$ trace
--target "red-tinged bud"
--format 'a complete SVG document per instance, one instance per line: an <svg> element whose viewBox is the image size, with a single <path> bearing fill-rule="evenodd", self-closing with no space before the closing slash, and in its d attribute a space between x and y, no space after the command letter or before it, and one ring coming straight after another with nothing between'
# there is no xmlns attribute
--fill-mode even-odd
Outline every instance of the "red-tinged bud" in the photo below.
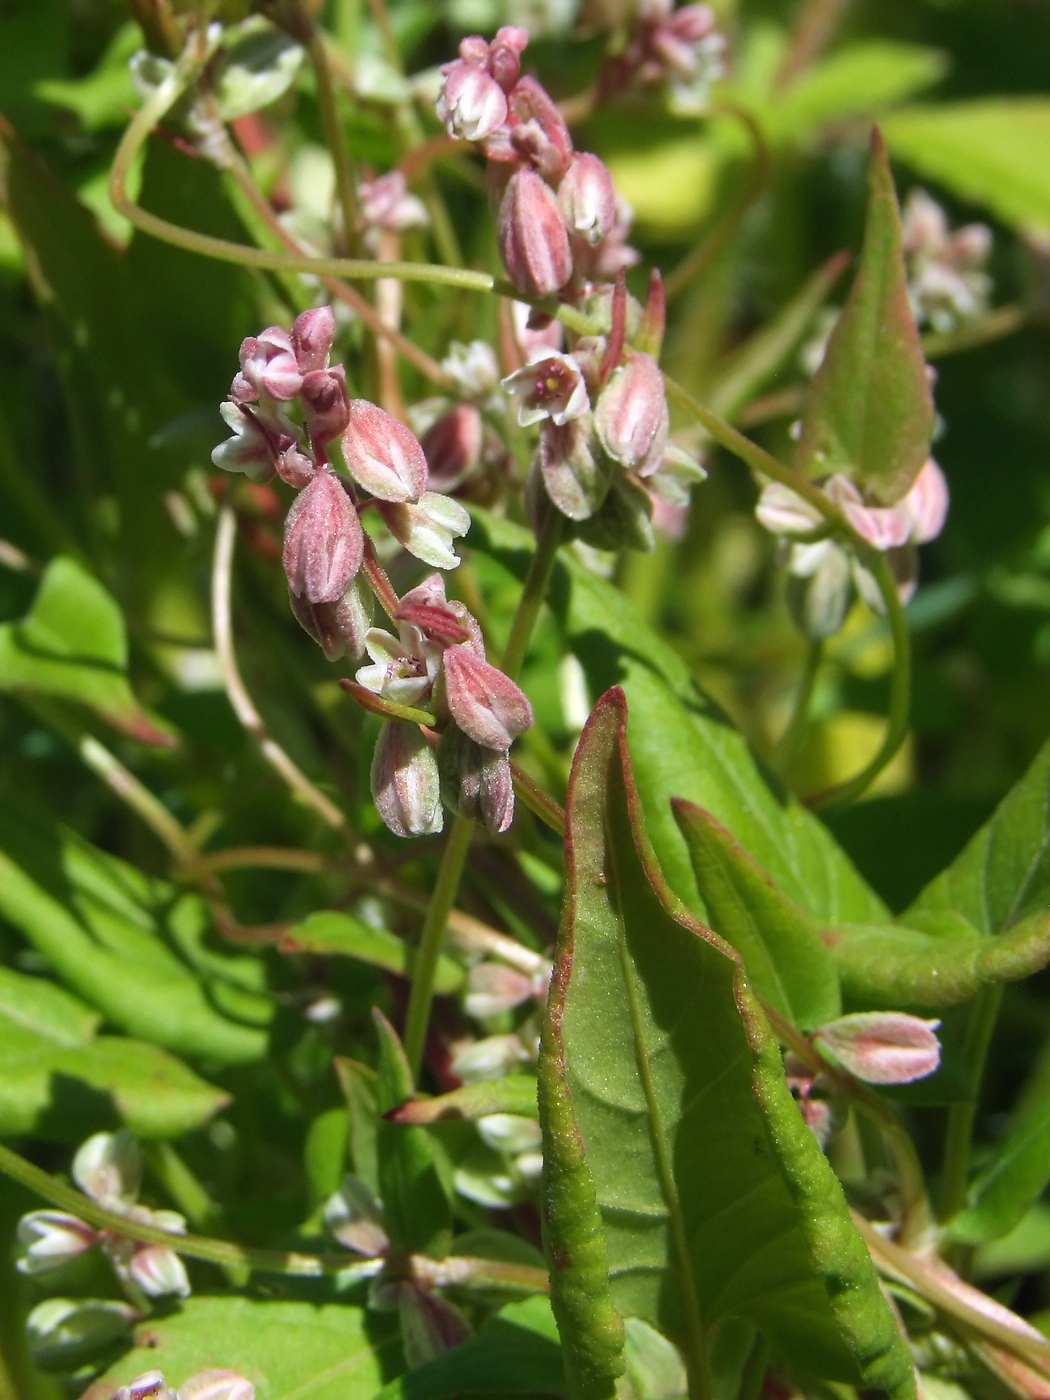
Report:
<svg viewBox="0 0 1050 1400"><path fill-rule="evenodd" d="M294 442L276 457L275 464L278 476L295 490L301 490L307 486L316 473L316 465L312 457L302 451Z"/></svg>
<svg viewBox="0 0 1050 1400"><path fill-rule="evenodd" d="M179 1400L255 1400L255 1389L251 1382L241 1374L227 1368L210 1368L194 1375L178 1389Z"/></svg>
<svg viewBox="0 0 1050 1400"><path fill-rule="evenodd" d="M278 400L287 401L296 397L301 389L302 377L291 338L287 332L278 327L269 327L257 337L246 338L242 343L239 354L242 378L254 389L256 396L263 394Z"/></svg>
<svg viewBox="0 0 1050 1400"><path fill-rule="evenodd" d="M822 1149L825 1147L832 1128L832 1114L830 1105L824 1100L805 1096L798 1100L802 1116Z"/></svg>
<svg viewBox="0 0 1050 1400"><path fill-rule="evenodd" d="M530 727L533 721L531 706L520 688L502 672L479 657L470 646L460 645L447 648L444 657L445 698L452 717L467 736L486 748L506 751L517 736Z"/></svg>
<svg viewBox="0 0 1050 1400"><path fill-rule="evenodd" d="M364 655L366 634L371 626L373 595L359 574L353 578L338 601L313 604L291 593L289 599L293 613L302 627L323 649L328 660L333 661L345 656L358 659Z"/></svg>
<svg viewBox="0 0 1050 1400"><path fill-rule="evenodd" d="M658 468L667 434L668 418L662 375L656 362L647 354L635 354L626 364L615 370L598 400L595 415L595 430L607 453L626 467L654 471ZM657 448L660 453L654 462Z"/></svg>
<svg viewBox="0 0 1050 1400"><path fill-rule="evenodd" d="M460 42L458 51L462 61L476 66L487 67L490 50L490 45L483 37L475 35L466 37Z"/></svg>
<svg viewBox="0 0 1050 1400"><path fill-rule="evenodd" d="M596 459L591 450L592 418L588 415L559 427L553 422L542 424L538 460L544 484L550 498L562 514L576 521L588 519L600 507L608 488L608 473Z"/></svg>
<svg viewBox="0 0 1050 1400"><path fill-rule="evenodd" d="M291 340L299 370L304 374L327 368L329 355L335 331L335 320L333 311L330 305L306 310L297 317L292 327Z"/></svg>
<svg viewBox="0 0 1050 1400"><path fill-rule="evenodd" d="M301 393L307 430L311 441L315 446L340 436L345 430L349 421L349 399L346 387L344 368L340 365L329 369L312 370L304 374Z"/></svg>
<svg viewBox="0 0 1050 1400"><path fill-rule="evenodd" d="M401 1339L406 1363L409 1368L420 1366L467 1340L471 1333L470 1327L460 1310L438 1294L411 1282L405 1282L400 1287L398 1295L398 1308Z"/></svg>
<svg viewBox="0 0 1050 1400"><path fill-rule="evenodd" d="M944 474L936 462L931 458L923 466L911 488L899 505L908 515L911 525L911 540L916 543L925 543L937 537L943 528L949 504L949 490Z"/></svg>
<svg viewBox="0 0 1050 1400"><path fill-rule="evenodd" d="M294 501L287 516L283 552L283 564L291 592L312 604L337 602L361 566L364 546L363 533L357 513L338 479L330 471L321 471Z"/></svg>
<svg viewBox="0 0 1050 1400"><path fill-rule="evenodd" d="M349 421L342 439L343 452L349 471L356 481L373 495L383 501L402 502L417 500L428 488L428 468L422 448L410 429L368 400L355 399L349 401Z"/></svg>
<svg viewBox="0 0 1050 1400"><path fill-rule="evenodd" d="M519 81L510 96L510 143L519 156L528 161L549 184L557 186L566 174L573 158L573 142L567 126L557 107L540 83L528 75Z"/></svg>
<svg viewBox="0 0 1050 1400"><path fill-rule="evenodd" d="M380 731L371 768L371 791L377 809L386 826L396 835L405 838L440 833L443 824L439 776L436 755L417 726L399 721L386 721Z"/></svg>
<svg viewBox="0 0 1050 1400"><path fill-rule="evenodd" d="M437 101L437 113L451 138L479 142L490 136L506 123L508 112L507 96L497 80L483 67L471 61L460 60L447 66L443 89Z"/></svg>
<svg viewBox="0 0 1050 1400"><path fill-rule="evenodd" d="M597 245L612 231L616 221L616 196L611 175L603 162L594 154L582 153L575 156L565 176L558 187L558 202L569 229L591 246Z"/></svg>
<svg viewBox="0 0 1050 1400"><path fill-rule="evenodd" d="M395 614L397 621L407 623L418 628L428 640L447 646L464 643L470 635L463 623L450 606L419 603L407 603L403 599Z"/></svg>
<svg viewBox="0 0 1050 1400"><path fill-rule="evenodd" d="M638 347L658 359L662 345L666 318L666 296L660 270L654 267L651 271L647 297L642 320L637 339Z"/></svg>
<svg viewBox="0 0 1050 1400"><path fill-rule="evenodd" d="M520 56L529 43L529 33L523 28L511 26L503 26L497 33L489 52L487 65L490 72L505 92L509 93L518 81L521 67Z"/></svg>
<svg viewBox="0 0 1050 1400"><path fill-rule="evenodd" d="M440 492L450 492L475 470L480 460L483 442L484 427L480 412L474 404L460 403L439 418L422 437L421 445L429 471L429 487Z"/></svg>
<svg viewBox="0 0 1050 1400"><path fill-rule="evenodd" d="M512 823L514 811L513 777L506 754L476 743L452 723L443 733L437 749L442 799L446 807L455 814L482 824L495 835L506 831ZM470 1014L483 1014L473 1010Z"/></svg>
<svg viewBox="0 0 1050 1400"><path fill-rule="evenodd" d="M573 267L569 239L554 192L536 173L524 168L511 177L501 203L498 218L498 234L501 254L511 280L522 292L537 297L545 297L559 290L571 278Z"/></svg>
<svg viewBox="0 0 1050 1400"><path fill-rule="evenodd" d="M844 1016L821 1027L813 1033L812 1039L820 1046L826 1047L840 1064L859 1079L876 1084L893 1084L908 1083L934 1073L939 1066L941 1048L935 1033L940 1021L927 1021L904 1013L892 1012L868 1012Z"/></svg>
<svg viewBox="0 0 1050 1400"><path fill-rule="evenodd" d="M191 1291L187 1274L181 1259L170 1247L162 1245L148 1245L136 1250L127 1269L131 1278L148 1298L156 1298L168 1296L188 1297Z"/></svg>
<svg viewBox="0 0 1050 1400"><path fill-rule="evenodd" d="M475 965L468 974L467 991L464 1007L469 1015L478 1019L490 1019L523 1004L535 995L533 979L520 971L495 962L482 962Z"/></svg>
<svg viewBox="0 0 1050 1400"><path fill-rule="evenodd" d="M605 385L613 371L619 366L622 359L626 339L627 325L628 298L625 273L622 269L617 275L609 309L610 317L610 326L608 338L598 371L598 380L601 385ZM594 348L601 343L599 337Z"/></svg>

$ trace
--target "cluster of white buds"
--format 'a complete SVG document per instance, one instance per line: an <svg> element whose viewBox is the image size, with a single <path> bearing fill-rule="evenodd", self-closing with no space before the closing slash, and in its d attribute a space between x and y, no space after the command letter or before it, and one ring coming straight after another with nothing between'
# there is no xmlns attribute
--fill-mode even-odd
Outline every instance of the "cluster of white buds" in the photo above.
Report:
<svg viewBox="0 0 1050 1400"><path fill-rule="evenodd" d="M633 85L666 85L673 109L683 114L696 114L708 105L710 85L724 75L726 40L717 28L717 17L711 5L696 2L674 9L674 0L642 0L635 13L633 28L625 48L604 64L598 83L599 100L605 101Z"/></svg>
<svg viewBox="0 0 1050 1400"><path fill-rule="evenodd" d="M798 624L808 637L817 640L833 635L842 626L854 588L873 611L883 612L883 600L874 576L847 546L829 535L824 517L816 508L784 484L767 483L755 508L759 523L782 540L789 578L788 603ZM943 527L949 503L948 485L938 464L931 457L921 469L909 491L891 507L868 505L855 483L838 473L823 484L823 491L867 544L885 555L893 573L902 602L910 600L917 583L917 545L934 539Z"/></svg>
<svg viewBox="0 0 1050 1400"><path fill-rule="evenodd" d="M162 1371L153 1370L134 1379L113 1394L112 1400L255 1400L255 1389L251 1382L238 1372L224 1368L209 1368L194 1375L176 1390L168 1386Z"/></svg>
<svg viewBox="0 0 1050 1400"><path fill-rule="evenodd" d="M31 1212L21 1218L16 1235L20 1251L17 1266L20 1272L36 1275L57 1267L99 1244L121 1279L130 1282L149 1298L190 1295L190 1286L183 1263L176 1252L167 1246L141 1243L115 1230L97 1230L71 1214L47 1210ZM96 1133L79 1148L72 1163L72 1177L84 1193L113 1214L178 1235L185 1232L185 1219L178 1213L166 1210L152 1210L136 1203L142 1175L142 1161L136 1141L126 1129L115 1133Z"/></svg>
<svg viewBox="0 0 1050 1400"><path fill-rule="evenodd" d="M988 226L976 222L950 231L945 210L923 190L915 187L909 194L903 206L903 239L907 270L909 299L916 322L940 333L947 333L961 325L978 319L987 313L992 281L984 269L992 246L992 233Z"/></svg>
<svg viewBox="0 0 1050 1400"><path fill-rule="evenodd" d="M417 836L442 830L444 805L459 815L481 822L492 832L504 832L513 820L513 782L508 752L514 739L532 724L532 709L520 688L486 659L480 626L462 603L446 600L443 578L436 573L401 598L396 615L398 635L371 628L364 641L373 663L357 671L357 686L391 704L424 711L429 722L421 724L398 718L387 719L378 737L371 773L373 799L387 827L400 836Z"/></svg>
<svg viewBox="0 0 1050 1400"><path fill-rule="evenodd" d="M241 371L232 382L230 397L219 410L235 435L212 451L214 465L264 481L276 473L299 493L287 516L283 556L293 612L303 627L322 645L329 659L361 655L371 610L370 592L359 576L367 544L359 516L365 507L376 507L390 531L407 551L433 567L449 569L459 564L452 542L469 528L469 517L462 505L428 489L428 469L423 450L411 430L368 400L349 398L343 366L328 363L336 323L330 306L300 314L289 333L275 326L243 341L240 352ZM336 472L328 454L337 440L351 481ZM290 416L293 403L299 402L301 426Z"/></svg>

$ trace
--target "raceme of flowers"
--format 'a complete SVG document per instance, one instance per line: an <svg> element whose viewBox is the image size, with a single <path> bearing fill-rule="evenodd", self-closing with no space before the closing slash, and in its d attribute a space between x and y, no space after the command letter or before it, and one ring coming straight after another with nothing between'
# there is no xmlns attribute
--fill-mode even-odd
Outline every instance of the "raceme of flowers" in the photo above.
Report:
<svg viewBox="0 0 1050 1400"><path fill-rule="evenodd" d="M923 190L916 188L910 192L903 206L903 242L907 266L909 299L916 322L940 333L947 333L961 325L978 319L987 313L992 284L985 267L992 248L992 233L988 226L976 222L950 231L945 210Z"/></svg>
<svg viewBox="0 0 1050 1400"><path fill-rule="evenodd" d="M817 640L831 636L842 626L854 589L872 610L883 612L883 600L874 576L849 545L829 535L821 512L786 485L774 481L765 485L755 509L759 523L782 540L789 580L788 603L799 626L808 637ZM890 507L867 506L858 487L841 473L830 477L821 488L857 533L871 548L884 554L894 576L902 602L907 602L917 584L917 545L933 540L943 528L949 501L948 485L940 468L931 457L921 469L907 493Z"/></svg>

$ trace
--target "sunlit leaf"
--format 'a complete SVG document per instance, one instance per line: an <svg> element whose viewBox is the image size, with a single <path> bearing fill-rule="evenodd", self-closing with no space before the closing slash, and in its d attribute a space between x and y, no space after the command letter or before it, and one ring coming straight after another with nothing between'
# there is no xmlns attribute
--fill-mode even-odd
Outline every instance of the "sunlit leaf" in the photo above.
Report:
<svg viewBox="0 0 1050 1400"><path fill-rule="evenodd" d="M290 929L282 938L281 949L285 952L308 952L348 956L403 976L410 971L413 951L404 941L386 929L368 924L352 915L337 911L318 911ZM465 971L449 957L439 959L435 981L435 990L442 995L454 992L464 981Z"/></svg>

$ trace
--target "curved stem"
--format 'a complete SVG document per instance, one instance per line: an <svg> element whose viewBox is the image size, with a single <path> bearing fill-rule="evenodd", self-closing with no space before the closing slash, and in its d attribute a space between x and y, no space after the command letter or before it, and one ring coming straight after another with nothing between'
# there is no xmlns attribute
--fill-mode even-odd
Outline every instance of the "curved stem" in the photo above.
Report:
<svg viewBox="0 0 1050 1400"><path fill-rule="evenodd" d="M712 109L711 116L726 115L734 118L744 126L752 145L753 159L747 183L722 219L705 239L674 268L665 280L665 291L668 302L681 293L689 284L703 275L726 249L749 211L768 183L771 165L769 149L761 128L753 116L743 108L729 103Z"/></svg>
<svg viewBox="0 0 1050 1400"><path fill-rule="evenodd" d="M896 755L907 734L910 706L911 678L911 648L907 622L891 569L884 555L879 554L871 561L869 552L868 565L878 584L890 626L893 641L894 657L890 691L890 706L885 737L876 755L862 771L846 783L806 798L806 804L812 807L841 806L853 801L863 794Z"/></svg>
<svg viewBox="0 0 1050 1400"><path fill-rule="evenodd" d="M823 653L823 644L821 640L809 640L802 671L798 683L791 718L775 748L773 757L774 765L779 772L784 772L791 764L807 725L809 708Z"/></svg>
<svg viewBox="0 0 1050 1400"><path fill-rule="evenodd" d="M411 987L404 1034L404 1049L414 1082L418 1078L422 1063L434 989L434 981L450 912L454 904L474 829L472 822L456 815L447 837L436 884L428 905L420 940L413 965Z"/></svg>
<svg viewBox="0 0 1050 1400"><path fill-rule="evenodd" d="M501 669L514 681L518 676L545 596L563 532L563 516L552 506L543 525L529 568L501 662Z"/></svg>
<svg viewBox="0 0 1050 1400"><path fill-rule="evenodd" d="M294 793L315 810L329 826L339 830L347 828L346 817L299 768L287 753L270 735L244 684L237 664L233 641L231 609L231 583L233 554L236 531L236 518L230 506L224 506L220 513L213 559L212 582L212 616L215 648L226 693L240 722L256 740L264 757Z"/></svg>
<svg viewBox="0 0 1050 1400"><path fill-rule="evenodd" d="M1002 983L995 983L983 989L974 1001L963 1045L963 1058L971 1097L950 1104L946 1129L938 1215L943 1222L949 1220L964 1206L968 1187L973 1128L977 1111L981 1080L990 1043L1002 999Z"/></svg>

